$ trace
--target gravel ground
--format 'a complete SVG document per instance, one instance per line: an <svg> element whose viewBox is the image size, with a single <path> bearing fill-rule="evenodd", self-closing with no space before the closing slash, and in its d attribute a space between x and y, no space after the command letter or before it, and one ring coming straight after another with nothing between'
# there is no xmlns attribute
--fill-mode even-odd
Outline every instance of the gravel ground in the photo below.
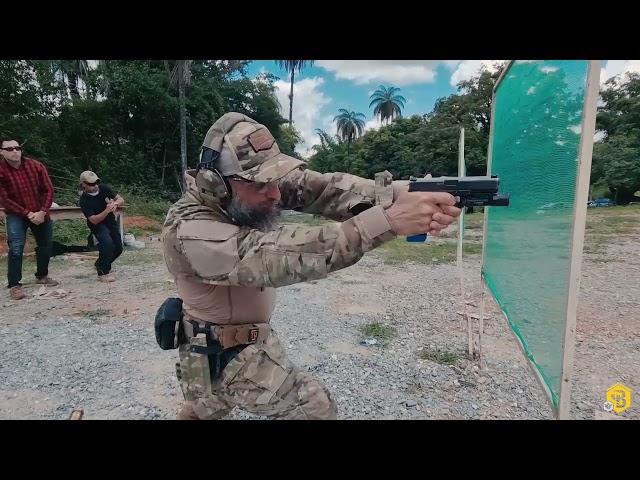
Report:
<svg viewBox="0 0 640 480"><path fill-rule="evenodd" d="M483 339L487 370L466 359L467 330L461 316L457 270L454 265L385 265L379 253L368 254L357 265L322 280L281 288L272 322L292 360L324 382L334 394L341 419L549 419L553 414L502 316L489 299ZM31 299L14 303L5 293L0 303L0 419L66 419L73 408L83 408L87 419L173 419L183 399L174 372L177 351L162 351L156 344L152 325L157 305L175 291L163 264L158 242L151 242L144 251L128 251L114 265L118 281L108 285L95 282L91 260L54 258L50 270L69 295L62 299ZM638 235L628 235L597 255L585 255L579 309L571 417L592 418L601 413L605 389L618 381L640 392L640 268ZM383 345L363 346L359 327L376 322L395 328L396 334ZM465 258L467 300L479 306L479 255ZM448 353L451 364L419 358L424 347ZM620 417L640 419L640 408L635 404ZM228 418L258 418L235 409ZM477 307L468 306L469 312L478 313ZM32 274L25 268L25 279Z"/></svg>

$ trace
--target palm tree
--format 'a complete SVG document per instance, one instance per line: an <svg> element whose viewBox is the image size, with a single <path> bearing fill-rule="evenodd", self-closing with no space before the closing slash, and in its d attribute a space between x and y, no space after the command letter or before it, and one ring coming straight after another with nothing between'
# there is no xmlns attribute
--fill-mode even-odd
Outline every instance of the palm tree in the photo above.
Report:
<svg viewBox="0 0 640 480"><path fill-rule="evenodd" d="M401 111L404 107L406 100L403 96L397 94L401 89L392 86L388 87L380 85L378 89L370 96L371 102L369 106L370 108L375 105L374 112L374 116L379 117L381 122L387 122L392 121L397 117L401 116L402 112Z"/></svg>
<svg viewBox="0 0 640 480"><path fill-rule="evenodd" d="M186 132L186 98L185 89L191 82L191 66L194 60L178 60L170 71L169 78L170 84L175 87L177 84L179 96L180 120L181 154L182 175L187 168ZM181 174L181 184L184 191L184 178ZM168 67L168 63L165 61L165 67Z"/></svg>
<svg viewBox="0 0 640 480"><path fill-rule="evenodd" d="M313 66L314 60L275 60L276 64L281 68L287 71L290 75L290 85L291 83L289 98L290 102L289 117L289 125L292 126L292 119L293 97L293 89L294 83L295 71L301 72L305 67L309 66L309 67Z"/></svg>
<svg viewBox="0 0 640 480"><path fill-rule="evenodd" d="M329 148L333 148L335 146L335 142L329 134L325 131L319 128L315 128L315 133L319 136L320 140L320 146L319 148L325 149Z"/></svg>
<svg viewBox="0 0 640 480"><path fill-rule="evenodd" d="M361 113L351 112L345 109L339 109L339 115L333 118L337 125L337 129L338 135L342 140L347 142L347 156L349 153L350 143L364 133L365 123L365 115Z"/></svg>

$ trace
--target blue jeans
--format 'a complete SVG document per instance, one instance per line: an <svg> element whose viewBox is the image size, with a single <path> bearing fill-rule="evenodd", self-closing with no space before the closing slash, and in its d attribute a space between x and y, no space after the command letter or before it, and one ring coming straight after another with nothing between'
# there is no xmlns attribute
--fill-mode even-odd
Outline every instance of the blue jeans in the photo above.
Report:
<svg viewBox="0 0 640 480"><path fill-rule="evenodd" d="M8 213L6 220L7 242L9 247L8 260L8 267L7 271L9 288L20 285L22 277L22 262L27 228L30 228L37 245L36 249L37 269L35 274L36 278L40 279L48 276L48 266L52 251L53 223L48 217L41 225L36 225L32 223L25 217Z"/></svg>

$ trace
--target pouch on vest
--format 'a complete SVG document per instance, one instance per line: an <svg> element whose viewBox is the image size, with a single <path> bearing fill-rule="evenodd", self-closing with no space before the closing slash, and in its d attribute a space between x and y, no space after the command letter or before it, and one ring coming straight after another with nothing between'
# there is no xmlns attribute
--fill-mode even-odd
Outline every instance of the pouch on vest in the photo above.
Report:
<svg viewBox="0 0 640 480"><path fill-rule="evenodd" d="M154 326L157 343L163 350L176 349L180 344L185 342L185 337L182 322L183 313L182 306L182 299L178 298L167 298L161 305L156 314Z"/></svg>

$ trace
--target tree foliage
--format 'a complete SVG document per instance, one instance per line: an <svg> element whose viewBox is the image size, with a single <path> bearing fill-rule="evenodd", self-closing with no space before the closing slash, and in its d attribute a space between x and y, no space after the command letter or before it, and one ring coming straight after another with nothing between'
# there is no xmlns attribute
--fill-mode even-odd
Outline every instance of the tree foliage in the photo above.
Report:
<svg viewBox="0 0 640 480"><path fill-rule="evenodd" d="M87 168L95 169L106 182L114 184L138 185L173 196L178 192L181 167L180 156L180 109L178 89L172 86L170 80L181 75L191 81L183 81L185 106L187 165L193 167L197 162L202 140L212 123L224 113L234 110L245 114L270 128L278 142L288 145L282 150L290 150L301 138L280 127L286 123L275 95L274 76L267 74L251 79L246 74L247 61L192 60L188 69L176 69L174 61L152 60L121 60L101 61L89 68L86 61L48 60L44 61L0 60L0 136L24 142L24 153L44 161L54 176L57 197L77 187L78 173Z"/></svg>
<svg viewBox="0 0 640 480"><path fill-rule="evenodd" d="M314 147L314 153L310 160L311 167L323 172L334 171L345 171L370 178L377 172L388 170L398 179L430 173L434 175L457 175L459 128L465 127L465 156L468 175L481 175L486 173L486 155L488 143L491 111L492 91L499 74L484 69L475 77L458 85L458 92L447 97L438 99L431 113L421 116L415 115L408 118L400 117L376 130L369 130L353 141L350 147L351 153L347 155L349 144L340 137L332 138L325 132L317 132L322 142ZM390 96L398 95L394 89ZM382 87L378 93L383 97Z"/></svg>

